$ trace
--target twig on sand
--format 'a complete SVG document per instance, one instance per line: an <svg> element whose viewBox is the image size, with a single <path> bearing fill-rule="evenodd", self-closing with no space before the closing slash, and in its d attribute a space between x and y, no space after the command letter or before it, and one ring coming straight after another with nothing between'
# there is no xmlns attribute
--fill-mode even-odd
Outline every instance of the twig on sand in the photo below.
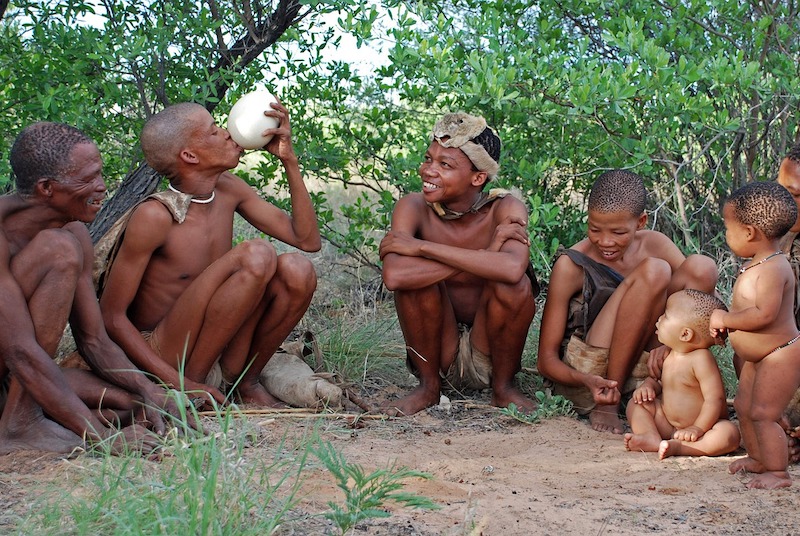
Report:
<svg viewBox="0 0 800 536"><path fill-rule="evenodd" d="M375 410L368 404L351 389L349 388L344 388L344 393L347 399L354 404L366 412L371 413Z"/></svg>
<svg viewBox="0 0 800 536"><path fill-rule="evenodd" d="M361 420L365 419L378 420L380 419L385 420L392 418L384 414L374 414L346 413L318 412L311 409L303 408L294 408L278 409L266 408L264 409L243 409L230 413L234 416L267 416L271 418L301 418L316 417L314 418L353 419ZM216 416L219 414L214 411L202 411L197 413L200 416Z"/></svg>

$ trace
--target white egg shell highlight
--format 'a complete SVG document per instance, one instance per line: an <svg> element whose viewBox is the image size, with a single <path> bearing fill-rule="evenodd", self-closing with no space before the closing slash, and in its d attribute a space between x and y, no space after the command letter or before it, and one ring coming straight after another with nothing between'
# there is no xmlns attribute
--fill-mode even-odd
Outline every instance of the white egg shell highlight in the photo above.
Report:
<svg viewBox="0 0 800 536"><path fill-rule="evenodd" d="M227 128L233 140L245 149L256 149L264 147L274 136L261 136L265 130L279 127L278 119L264 115L264 111L272 110L269 103L277 102L274 96L267 91L259 90L245 94L234 104L229 113L227 124Z"/></svg>

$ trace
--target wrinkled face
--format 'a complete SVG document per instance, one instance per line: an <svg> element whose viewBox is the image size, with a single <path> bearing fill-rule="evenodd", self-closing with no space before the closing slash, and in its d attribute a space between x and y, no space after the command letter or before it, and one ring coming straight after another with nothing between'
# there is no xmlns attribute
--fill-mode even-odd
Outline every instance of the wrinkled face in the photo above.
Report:
<svg viewBox="0 0 800 536"><path fill-rule="evenodd" d="M422 191L427 202L444 202L449 204L462 198L470 202L474 201L474 186L481 186L485 180L485 174L474 170L472 163L466 155L458 148L445 148L437 142L433 141L426 152L423 162L419 169L419 174L423 182Z"/></svg>
<svg viewBox="0 0 800 536"><path fill-rule="evenodd" d="M199 108L190 115L191 122L194 126L190 135L187 149L196 155L202 165L206 167L219 167L225 170L235 168L238 164L243 150L230 136L229 132L215 123L213 118L207 110Z"/></svg>
<svg viewBox="0 0 800 536"><path fill-rule="evenodd" d="M102 175L102 159L95 143L82 143L74 146L70 154L70 163L65 171L49 181L52 188L51 206L64 212L68 220L75 221L90 222L94 220L101 207L106 194L106 188Z"/></svg>
<svg viewBox="0 0 800 536"><path fill-rule="evenodd" d="M620 260L632 242L637 230L643 229L646 222L646 214L643 213L637 217L626 211L612 212L601 212L589 209L587 236L589 240L599 253L603 260L609 262Z"/></svg>
<svg viewBox="0 0 800 536"><path fill-rule="evenodd" d="M665 312L659 318L656 323L657 336L659 341L663 344L671 348L675 347L676 342L680 340L682 330L687 327L686 318L686 314L687 308L694 306L686 296L679 292L671 295L667 300Z"/></svg>
<svg viewBox="0 0 800 536"><path fill-rule="evenodd" d="M752 257L754 254L748 240L751 231L735 217L735 211L733 207L730 203L726 203L723 208L723 217L726 233L726 241L730 249L736 256L744 258Z"/></svg>
<svg viewBox="0 0 800 536"><path fill-rule="evenodd" d="M798 219L789 231L796 232L800 231L800 163L785 157L780 167L777 182L786 188L790 192L798 206Z"/></svg>

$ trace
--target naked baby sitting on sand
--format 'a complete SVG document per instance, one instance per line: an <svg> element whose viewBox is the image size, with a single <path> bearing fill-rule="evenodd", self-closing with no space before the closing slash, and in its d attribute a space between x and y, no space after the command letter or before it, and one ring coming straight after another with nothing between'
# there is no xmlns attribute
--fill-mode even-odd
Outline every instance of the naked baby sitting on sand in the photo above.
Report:
<svg viewBox="0 0 800 536"><path fill-rule="evenodd" d="M626 449L632 451L658 452L660 459L676 455L699 456L715 456L732 452L738 448L740 437L737 427L729 421L723 382L715 359L709 348L717 342L709 332L709 320L714 309L728 310L718 298L697 290L684 290L673 294L668 298L665 312L656 322L657 335L660 342L671 349L663 363L660 380L649 376L634 392L627 409L627 416L633 433L625 433L624 440Z"/></svg>

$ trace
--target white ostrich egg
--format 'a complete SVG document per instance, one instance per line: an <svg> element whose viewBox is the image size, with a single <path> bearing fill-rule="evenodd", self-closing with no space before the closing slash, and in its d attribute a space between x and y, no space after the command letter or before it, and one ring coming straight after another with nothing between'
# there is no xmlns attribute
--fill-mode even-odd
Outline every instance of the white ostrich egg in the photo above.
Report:
<svg viewBox="0 0 800 536"><path fill-rule="evenodd" d="M272 139L273 135L262 136L263 132L268 129L279 127L279 120L273 117L265 116L264 112L273 110L270 105L271 102L277 102L275 97L269 92L262 90L257 90L244 95L234 104L229 113L227 124L227 128L233 140L245 149L255 149L262 148Z"/></svg>

